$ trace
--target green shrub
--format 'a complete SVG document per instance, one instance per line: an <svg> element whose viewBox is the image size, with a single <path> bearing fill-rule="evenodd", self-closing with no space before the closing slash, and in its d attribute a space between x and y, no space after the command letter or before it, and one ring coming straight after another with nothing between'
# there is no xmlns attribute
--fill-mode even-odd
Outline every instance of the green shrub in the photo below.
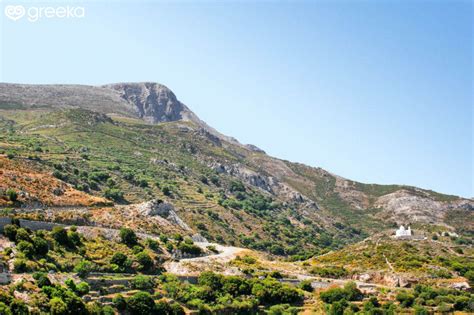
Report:
<svg viewBox="0 0 474 315"><path fill-rule="evenodd" d="M33 278L36 280L37 286L41 288L45 286L50 286L51 284L51 282L48 277L46 273L42 272L37 272L33 274Z"/></svg>
<svg viewBox="0 0 474 315"><path fill-rule="evenodd" d="M18 315L26 315L30 314L28 307L24 301L19 299L15 299L11 302L10 307L10 308L13 314Z"/></svg>
<svg viewBox="0 0 474 315"><path fill-rule="evenodd" d="M84 278L88 276L92 268L92 266L91 262L84 260L78 263L74 268L74 270L80 278Z"/></svg>
<svg viewBox="0 0 474 315"><path fill-rule="evenodd" d="M309 292L313 292L314 289L313 288L311 284L311 281L309 280L305 280L303 281L299 284L299 288L300 288L305 291Z"/></svg>
<svg viewBox="0 0 474 315"><path fill-rule="evenodd" d="M104 192L104 197L110 200L111 200L119 202L124 200L124 193L118 189L116 188L107 188Z"/></svg>
<svg viewBox="0 0 474 315"><path fill-rule="evenodd" d="M6 194L9 200L13 202L16 202L18 198L18 194L17 193L14 189L10 188L8 190L7 188Z"/></svg>
<svg viewBox="0 0 474 315"><path fill-rule="evenodd" d="M57 297L53 297L50 301L49 303L50 309L50 313L53 315L62 315L69 314L67 304L61 299Z"/></svg>
<svg viewBox="0 0 474 315"><path fill-rule="evenodd" d="M140 270L146 272L151 271L154 265L154 263L151 257L145 252L141 252L136 255L136 258L139 264L140 264L139 269Z"/></svg>
<svg viewBox="0 0 474 315"><path fill-rule="evenodd" d="M16 242L18 243L22 241L32 242L31 241L30 235L29 233L26 229L22 228L18 228L16 234Z"/></svg>
<svg viewBox="0 0 474 315"><path fill-rule="evenodd" d="M82 296L88 293L89 293L90 288L88 284L89 283L84 282L80 282L76 287L76 291L78 294L78 295Z"/></svg>
<svg viewBox="0 0 474 315"><path fill-rule="evenodd" d="M119 233L122 244L123 243L130 247L131 247L138 244L137 236L136 235L134 231L128 228L121 228Z"/></svg>
<svg viewBox="0 0 474 315"><path fill-rule="evenodd" d="M5 225L4 228L3 232L6 237L11 241L15 241L16 239L17 229L18 229L17 225L9 224L7 225Z"/></svg>
<svg viewBox="0 0 474 315"><path fill-rule="evenodd" d="M45 256L48 252L49 251L49 247L48 243L44 238L37 236L32 239L34 249L36 254L41 256Z"/></svg>
<svg viewBox="0 0 474 315"><path fill-rule="evenodd" d="M51 234L51 235L55 241L61 245L63 245L65 246L69 244L69 240L67 232L63 227L55 226L52 231Z"/></svg>
<svg viewBox="0 0 474 315"><path fill-rule="evenodd" d="M76 291L77 287L75 282L72 278L68 278L65 282L66 286L73 291Z"/></svg>
<svg viewBox="0 0 474 315"><path fill-rule="evenodd" d="M130 297L127 301L127 308L128 312L132 315L136 315L151 314L155 311L155 303L153 299L149 293L145 292L139 292Z"/></svg>
<svg viewBox="0 0 474 315"><path fill-rule="evenodd" d="M153 280L154 279L148 276L138 275L131 282L131 288L136 289L144 291L152 291L155 285Z"/></svg>
<svg viewBox="0 0 474 315"><path fill-rule="evenodd" d="M311 273L322 277L330 278L334 278L338 279L347 276L348 272L345 268L336 266L328 266L324 267L314 267L311 271Z"/></svg>
<svg viewBox="0 0 474 315"><path fill-rule="evenodd" d="M0 314L5 315L13 315L10 308L4 303L2 302L0 302Z"/></svg>
<svg viewBox="0 0 474 315"><path fill-rule="evenodd" d="M396 296L396 300L399 301L401 306L406 308L412 306L415 298L413 295L405 291L401 291L403 292L399 292Z"/></svg>
<svg viewBox="0 0 474 315"><path fill-rule="evenodd" d="M127 264L128 257L124 254L120 252L116 252L112 257L110 262L113 264L115 264L120 267L125 268L123 267L128 267Z"/></svg>
<svg viewBox="0 0 474 315"><path fill-rule="evenodd" d="M113 303L117 310L122 311L126 309L127 303L124 297L120 294L117 294L113 299Z"/></svg>
<svg viewBox="0 0 474 315"><path fill-rule="evenodd" d="M23 253L26 257L31 259L33 256L35 252L34 248L32 244L26 241L20 241L17 246L18 250Z"/></svg>

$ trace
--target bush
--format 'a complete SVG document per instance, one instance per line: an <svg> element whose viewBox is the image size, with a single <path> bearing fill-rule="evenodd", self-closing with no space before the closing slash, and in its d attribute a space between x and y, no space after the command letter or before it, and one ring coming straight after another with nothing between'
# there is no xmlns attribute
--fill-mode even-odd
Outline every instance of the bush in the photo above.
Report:
<svg viewBox="0 0 474 315"><path fill-rule="evenodd" d="M128 259L127 255L126 255L123 253L115 253L110 260L110 263L114 264L120 267L125 267L126 263Z"/></svg>
<svg viewBox="0 0 474 315"><path fill-rule="evenodd" d="M151 271L154 265L154 263L151 257L145 252L141 252L136 255L136 258L140 265L139 268L142 271Z"/></svg>
<svg viewBox="0 0 474 315"><path fill-rule="evenodd" d="M415 298L413 295L404 291L400 292L396 295L396 300L399 301L401 306L406 308L412 306Z"/></svg>
<svg viewBox="0 0 474 315"><path fill-rule="evenodd" d="M18 250L24 254L27 258L32 258L35 252L34 248L32 244L26 241L20 241L17 246Z"/></svg>
<svg viewBox="0 0 474 315"><path fill-rule="evenodd" d="M51 235L55 241L64 246L69 244L69 241L67 232L63 227L55 226L52 231L51 234Z"/></svg>
<svg viewBox="0 0 474 315"><path fill-rule="evenodd" d="M51 282L48 277L46 273L42 272L38 272L33 274L33 278L36 280L37 286L41 288L45 286L50 286L51 284Z"/></svg>
<svg viewBox="0 0 474 315"><path fill-rule="evenodd" d="M85 282L80 282L76 287L76 292L81 296L85 295L85 294L89 293L90 289L89 285Z"/></svg>
<svg viewBox="0 0 474 315"><path fill-rule="evenodd" d="M67 305L66 304L63 300L57 297L55 297L51 299L49 303L50 309L50 313L53 315L60 315L69 314Z"/></svg>
<svg viewBox="0 0 474 315"><path fill-rule="evenodd" d="M272 278L268 278L253 282L252 290L252 294L256 296L260 303L267 304L284 304L288 303L290 304L302 301L304 296L299 290L289 285L283 284Z"/></svg>
<svg viewBox="0 0 474 315"><path fill-rule="evenodd" d="M198 246L184 242L178 245L178 249L185 253L196 256L201 254L202 253L202 249Z"/></svg>
<svg viewBox="0 0 474 315"><path fill-rule="evenodd" d="M330 278L334 278L338 279L344 277L348 274L348 272L345 268L336 266L328 266L324 267L314 267L311 271L312 274L318 275L322 277Z"/></svg>
<svg viewBox="0 0 474 315"><path fill-rule="evenodd" d="M314 289L313 288L311 284L311 281L309 280L306 280L302 281L299 285L300 289L301 289L308 292L313 292Z"/></svg>
<svg viewBox="0 0 474 315"><path fill-rule="evenodd" d="M155 285L153 279L150 277L141 275L137 275L131 282L131 288L136 289L144 291L152 291Z"/></svg>
<svg viewBox="0 0 474 315"><path fill-rule="evenodd" d="M48 252L49 250L49 246L47 242L44 238L36 236L32 239L34 249L36 254L41 256L45 256Z"/></svg>
<svg viewBox="0 0 474 315"><path fill-rule="evenodd" d="M13 202L16 202L18 198L18 195L16 191L10 188L8 190L7 188L6 194L9 200Z"/></svg>
<svg viewBox="0 0 474 315"><path fill-rule="evenodd" d="M26 304L23 300L18 299L14 299L10 306L12 313L16 315L26 315L30 314L29 310Z"/></svg>
<svg viewBox="0 0 474 315"><path fill-rule="evenodd" d="M126 309L127 303L124 297L120 294L119 294L114 297L112 302L117 309L117 310L122 311Z"/></svg>
<svg viewBox="0 0 474 315"><path fill-rule="evenodd" d="M207 286L216 291L220 290L222 286L222 281L223 277L220 275L210 271L206 271L201 273L198 278L198 284L201 286Z"/></svg>
<svg viewBox="0 0 474 315"><path fill-rule="evenodd" d="M171 315L184 315L185 313L183 308L177 303L171 303L171 304L165 301L160 301L156 303L156 314Z"/></svg>
<svg viewBox="0 0 474 315"><path fill-rule="evenodd" d="M23 228L18 228L16 234L16 242L19 243L20 241L24 241L31 242L31 239L29 234L27 230Z"/></svg>
<svg viewBox="0 0 474 315"><path fill-rule="evenodd" d="M127 309L131 315L135 315L152 314L155 309L155 303L153 299L149 293L145 292L138 292L128 299L127 304Z"/></svg>
<svg viewBox="0 0 474 315"><path fill-rule="evenodd" d="M18 273L21 273L29 271L28 268L26 261L23 259L21 259L17 258L16 260L15 258L13 265L14 263L14 271Z"/></svg>
<svg viewBox="0 0 474 315"><path fill-rule="evenodd" d="M76 291L77 287L73 279L72 278L68 278L65 282L66 285L70 290L75 291Z"/></svg>
<svg viewBox="0 0 474 315"><path fill-rule="evenodd" d="M418 306L415 306L414 310L414 314L417 315L428 315L429 313L427 309L421 306L417 305Z"/></svg>
<svg viewBox="0 0 474 315"><path fill-rule="evenodd" d="M323 302L330 304L334 302L343 300L350 301L359 301L363 299L363 295L354 282L349 282L342 288L336 288L330 289L320 293L320 297Z"/></svg>
<svg viewBox="0 0 474 315"><path fill-rule="evenodd" d="M128 228L121 228L120 230L120 234L121 242L125 244L130 247L131 247L138 244L137 237L134 231Z"/></svg>
<svg viewBox="0 0 474 315"><path fill-rule="evenodd" d="M104 197L110 200L117 201L122 201L124 200L124 196L123 192L116 188L107 188L104 193Z"/></svg>
<svg viewBox="0 0 474 315"><path fill-rule="evenodd" d="M17 231L18 227L17 226L12 224L7 224L9 225L5 225L4 228L3 232L6 237L11 241L15 241L16 239Z"/></svg>
<svg viewBox="0 0 474 315"><path fill-rule="evenodd" d="M80 278L84 278L87 277L90 272L92 268L92 266L91 262L84 260L82 261L74 267L74 270Z"/></svg>
<svg viewBox="0 0 474 315"><path fill-rule="evenodd" d="M0 314L5 315L12 315L11 309L4 303L2 302L0 302Z"/></svg>

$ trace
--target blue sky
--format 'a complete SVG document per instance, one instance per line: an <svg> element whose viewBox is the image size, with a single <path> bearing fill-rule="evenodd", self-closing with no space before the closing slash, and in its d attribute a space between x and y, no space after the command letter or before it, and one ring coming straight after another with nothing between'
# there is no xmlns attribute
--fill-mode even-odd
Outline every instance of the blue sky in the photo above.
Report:
<svg viewBox="0 0 474 315"><path fill-rule="evenodd" d="M469 197L473 197L473 127L472 1L241 1L237 2L185 1L42 2L3 1L1 20L0 82L101 84L126 81L157 81L170 87L182 101L213 127L246 143L253 143L274 156L321 167L341 176L368 183L406 184ZM84 6L85 18L44 18L34 23L23 19L12 21L2 15L6 4L30 6Z"/></svg>

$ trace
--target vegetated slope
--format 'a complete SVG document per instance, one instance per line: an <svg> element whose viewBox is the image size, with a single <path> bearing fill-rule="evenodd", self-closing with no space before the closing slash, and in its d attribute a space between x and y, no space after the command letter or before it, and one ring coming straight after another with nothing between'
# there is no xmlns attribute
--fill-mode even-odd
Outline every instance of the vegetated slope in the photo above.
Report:
<svg viewBox="0 0 474 315"><path fill-rule="evenodd" d="M416 222L440 226L466 234L472 234L473 201L407 186L389 185L369 185L347 180L321 169L277 159L252 146L241 145L235 139L223 136L201 121L164 86L152 83L123 83L101 87L73 86L32 86L0 84L1 129L0 148L15 159L31 156L58 178L89 194L106 197L120 204L139 203L153 199L160 199L173 206L177 214L190 228L189 234L198 232L208 239L288 255L311 255L327 248L336 248L348 242L355 242L378 230L404 223ZM126 211L116 211L116 222L129 222ZM469 222L453 220L453 213L467 213Z"/></svg>
<svg viewBox="0 0 474 315"><path fill-rule="evenodd" d="M442 285L466 282L467 273L474 268L474 252L467 239L450 237L444 232L432 232L429 238L417 241L392 239L386 235L380 234L336 251L310 259L307 268L312 273L330 277L351 277L358 280L379 283L391 286L407 286L414 283L428 283Z"/></svg>

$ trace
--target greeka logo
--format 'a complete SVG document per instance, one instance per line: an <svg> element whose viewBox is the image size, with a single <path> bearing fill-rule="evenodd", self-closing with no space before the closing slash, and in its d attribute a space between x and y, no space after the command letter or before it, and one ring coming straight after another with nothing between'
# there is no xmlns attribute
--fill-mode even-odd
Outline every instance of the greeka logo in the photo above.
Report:
<svg viewBox="0 0 474 315"><path fill-rule="evenodd" d="M31 22L36 22L41 19L45 18L49 19L54 18L83 18L85 15L85 11L84 7L59 6L57 7L36 7L34 6L26 8L21 5L7 5L5 8L5 16L14 21L18 21L24 16L26 15L27 20Z"/></svg>
<svg viewBox="0 0 474 315"><path fill-rule="evenodd" d="M9 5L5 7L5 15L9 18L15 21L16 21L21 18L25 15L25 9L23 6L19 5Z"/></svg>

